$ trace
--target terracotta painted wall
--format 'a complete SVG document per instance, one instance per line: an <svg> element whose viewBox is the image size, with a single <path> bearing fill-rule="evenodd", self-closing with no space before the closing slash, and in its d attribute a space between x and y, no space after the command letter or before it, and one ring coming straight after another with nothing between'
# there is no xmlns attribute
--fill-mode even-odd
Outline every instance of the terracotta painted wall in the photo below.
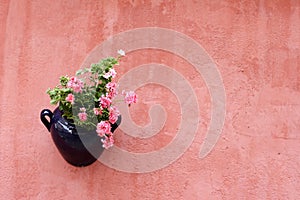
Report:
<svg viewBox="0 0 300 200"><path fill-rule="evenodd" d="M0 199L300 199L300 22L300 0L265 0L243 1L230 0L168 1L159 0L145 1L138 0L104 1L61 1L39 0L30 1L2 0L0 4L0 115ZM205 138L210 119L211 99L207 88L201 76L194 68L178 58L161 51L142 50L129 53L122 63L121 74L142 64L155 62L167 65L181 74L188 80L194 90L199 104L200 122L193 142L180 158L161 169L146 173L130 173L117 170L98 162L86 168L76 168L68 164L62 159L54 145L48 132L39 120L39 113L44 108L56 108L49 105L49 97L44 93L46 89L55 85L59 76L67 74L72 75L80 66L93 49L111 36L129 30L143 27L162 27L183 33L193 39L203 47L214 61L222 77L226 94L226 118L220 138L211 152L205 158L199 159L199 149ZM141 126L149 122L148 109L153 103L159 103L164 107L168 117L164 128L150 139L140 139L126 136L121 130L117 131L117 146L132 152L146 152L159 149L170 143L176 134L180 113L173 93L160 85L150 84L138 89L140 102L131 109L132 120ZM131 165L135 160L127 160L123 165Z"/></svg>

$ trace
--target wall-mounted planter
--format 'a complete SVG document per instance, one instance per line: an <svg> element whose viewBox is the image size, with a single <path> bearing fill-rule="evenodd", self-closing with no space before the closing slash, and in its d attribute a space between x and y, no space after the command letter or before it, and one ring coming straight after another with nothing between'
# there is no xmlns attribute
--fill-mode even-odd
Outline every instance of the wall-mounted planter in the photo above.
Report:
<svg viewBox="0 0 300 200"><path fill-rule="evenodd" d="M102 146L101 137L99 137L95 131L88 131L79 127L77 127L71 122L63 117L61 112L57 107L52 114L51 110L45 109L41 111L40 118L42 122L51 134L53 141L63 158L70 164L78 167L87 166L95 162L100 156L104 150ZM121 116L119 116L118 121L114 124L112 124L111 132L114 132L121 122Z"/></svg>

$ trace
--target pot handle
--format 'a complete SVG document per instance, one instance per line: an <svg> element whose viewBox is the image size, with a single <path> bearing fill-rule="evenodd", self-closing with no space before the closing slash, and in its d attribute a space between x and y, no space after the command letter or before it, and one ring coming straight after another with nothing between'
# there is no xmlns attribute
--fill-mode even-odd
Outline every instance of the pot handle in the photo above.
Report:
<svg viewBox="0 0 300 200"><path fill-rule="evenodd" d="M48 130L50 132L51 125L51 121L53 114L49 109L43 109L40 114L40 118L42 122ZM50 118L50 122L47 118L45 117L49 117Z"/></svg>

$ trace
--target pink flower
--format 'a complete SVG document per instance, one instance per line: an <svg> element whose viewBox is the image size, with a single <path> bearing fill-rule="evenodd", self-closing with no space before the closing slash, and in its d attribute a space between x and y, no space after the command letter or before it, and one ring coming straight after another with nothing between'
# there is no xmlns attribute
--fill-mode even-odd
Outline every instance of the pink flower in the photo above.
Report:
<svg viewBox="0 0 300 200"><path fill-rule="evenodd" d="M102 113L102 109L100 108L94 108L93 110L95 115L101 115Z"/></svg>
<svg viewBox="0 0 300 200"><path fill-rule="evenodd" d="M100 106L103 108L107 108L111 105L111 101L112 102L110 98L102 95L99 100L100 102Z"/></svg>
<svg viewBox="0 0 300 200"><path fill-rule="evenodd" d="M78 113L78 118L79 116L80 121L86 121L87 119L87 117L86 108L82 107L81 109L80 107L80 111L82 112Z"/></svg>
<svg viewBox="0 0 300 200"><path fill-rule="evenodd" d="M110 91L107 95L108 98L113 99L117 94L118 93L112 92Z"/></svg>
<svg viewBox="0 0 300 200"><path fill-rule="evenodd" d="M116 75L117 73L112 67L108 72L103 75L104 78L109 79L110 77L114 78Z"/></svg>
<svg viewBox="0 0 300 200"><path fill-rule="evenodd" d="M117 73L112 67L110 70L111 77L114 78L116 78L114 77L118 74Z"/></svg>
<svg viewBox="0 0 300 200"><path fill-rule="evenodd" d="M109 110L109 122L113 124L117 122L116 121L118 120L118 117L120 114L119 110L115 107L113 106L111 106Z"/></svg>
<svg viewBox="0 0 300 200"><path fill-rule="evenodd" d="M124 97L125 103L126 103L130 106L132 103L136 103L137 101L137 96L135 92L133 91L126 92L124 91L121 93L126 96Z"/></svg>
<svg viewBox="0 0 300 200"><path fill-rule="evenodd" d="M86 121L87 119L87 113L83 112L82 113L78 113L78 118L79 116L80 121Z"/></svg>
<svg viewBox="0 0 300 200"><path fill-rule="evenodd" d="M83 107L81 108L80 109L81 112L86 112L86 108Z"/></svg>
<svg viewBox="0 0 300 200"><path fill-rule="evenodd" d="M114 142L113 136L108 136L110 137L105 137L105 139L101 139L101 140L103 144L102 146L106 149L107 149L113 146Z"/></svg>
<svg viewBox="0 0 300 200"><path fill-rule="evenodd" d="M121 49L117 51L120 56L125 56L125 51L124 51Z"/></svg>
<svg viewBox="0 0 300 200"><path fill-rule="evenodd" d="M75 93L79 93L82 92L82 89L84 85L83 82L79 79L75 77L71 77L67 84L67 87L73 89L73 90Z"/></svg>
<svg viewBox="0 0 300 200"><path fill-rule="evenodd" d="M97 126L97 127L96 131L100 137L106 136L104 135L107 134L111 135L111 124L107 121L102 121L98 123Z"/></svg>
<svg viewBox="0 0 300 200"><path fill-rule="evenodd" d="M118 87L117 83L113 82L109 82L106 86L107 89L109 90L108 97L112 99L113 98L117 95L117 85Z"/></svg>
<svg viewBox="0 0 300 200"><path fill-rule="evenodd" d="M75 98L73 94L69 93L65 100L71 103L71 104L75 104L74 103Z"/></svg>

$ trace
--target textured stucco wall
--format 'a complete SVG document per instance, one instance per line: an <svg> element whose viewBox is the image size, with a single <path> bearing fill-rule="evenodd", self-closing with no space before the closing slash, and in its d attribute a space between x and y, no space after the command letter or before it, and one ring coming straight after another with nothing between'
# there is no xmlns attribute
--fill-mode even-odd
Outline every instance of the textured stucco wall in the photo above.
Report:
<svg viewBox="0 0 300 200"><path fill-rule="evenodd" d="M237 1L233 0L169 1L158 0L148 1L135 0L109 1L61 1L39 0L27 1L5 0L0 2L0 153L0 199L300 199L300 42L300 0L271 0ZM216 63L223 79L226 92L226 120L220 139L210 154L202 159L198 159L199 149L204 139L210 119L210 96L201 76L190 66L182 65L179 58L169 57L165 52L149 51L133 52L125 58L123 72L142 64L154 62L163 63L175 69L189 80L197 96L201 120L194 141L187 151L177 160L165 168L149 173L125 173L108 167L99 162L85 168L76 168L69 165L61 158L45 128L39 120L39 113L44 108L55 108L48 105L49 99L45 92L47 88L56 85L59 75L72 74L76 71L92 49L110 36L133 28L153 26L167 28L186 34L202 45ZM176 101L171 100L174 94L159 85L149 85L139 90L140 103L131 109L133 120L142 125L149 121L148 108L153 103L160 103L165 107L169 117L163 130L152 138L144 139L129 138L119 130L117 145L132 152L145 152L161 148L171 141L175 135L180 113L175 107Z"/></svg>

